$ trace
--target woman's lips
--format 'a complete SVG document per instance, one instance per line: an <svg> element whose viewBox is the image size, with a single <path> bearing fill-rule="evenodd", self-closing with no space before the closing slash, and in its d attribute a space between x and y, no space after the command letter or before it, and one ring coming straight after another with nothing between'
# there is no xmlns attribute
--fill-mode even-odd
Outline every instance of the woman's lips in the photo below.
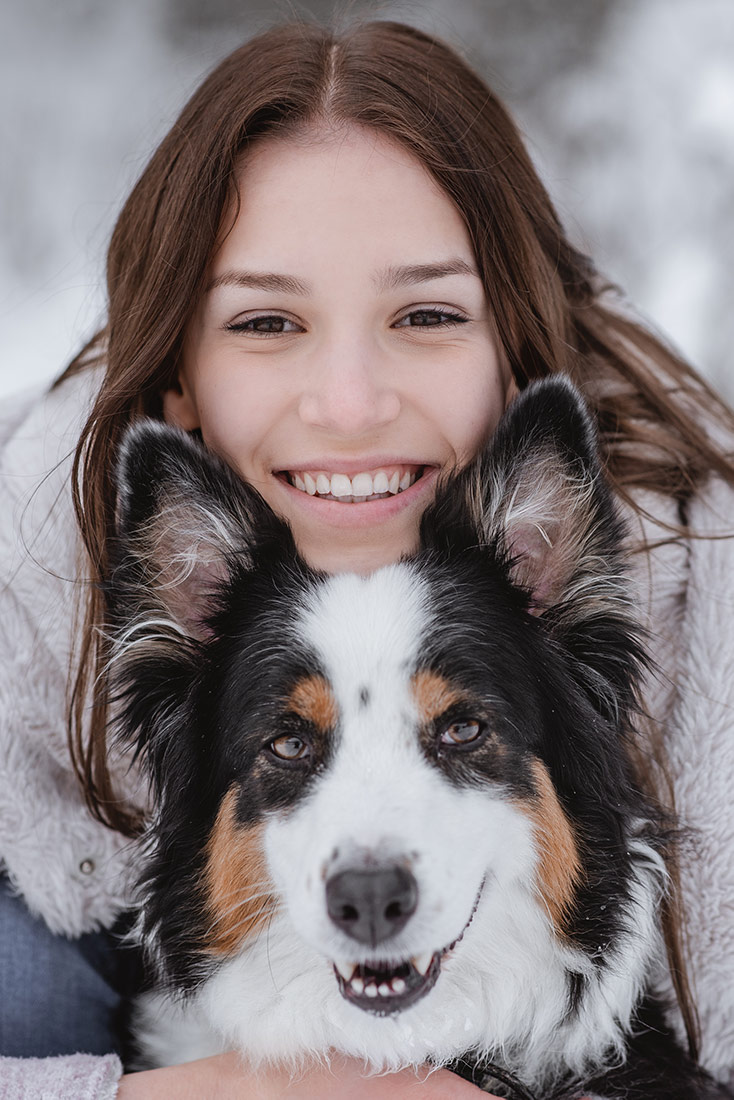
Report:
<svg viewBox="0 0 734 1100"><path fill-rule="evenodd" d="M389 485L386 493L372 493L369 498L358 495L355 500L353 476L351 480L352 493L348 496L337 497L330 492L322 495L317 492L310 493L291 484L289 470L276 473L276 481L287 497L287 507L281 510L289 519L289 513L309 516L324 526L345 527L366 527L390 520L405 509L415 506L425 507L424 497L432 492L438 471L438 466L403 466L403 477L406 471L412 471L410 482L405 489L399 487L397 492L390 492Z"/></svg>

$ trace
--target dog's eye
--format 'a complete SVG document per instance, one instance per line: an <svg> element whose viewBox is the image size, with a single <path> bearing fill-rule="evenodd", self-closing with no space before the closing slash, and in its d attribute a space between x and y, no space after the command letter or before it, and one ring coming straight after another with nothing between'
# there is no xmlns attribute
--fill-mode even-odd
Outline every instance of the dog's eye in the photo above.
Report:
<svg viewBox="0 0 734 1100"><path fill-rule="evenodd" d="M445 727L440 736L441 745L460 746L471 744L480 738L483 732L483 727L480 722L473 720L466 721L456 721Z"/></svg>
<svg viewBox="0 0 734 1100"><path fill-rule="evenodd" d="M310 752L310 747L306 741L294 735L283 735L270 742L269 747L272 753L280 759L287 761L297 761L306 759Z"/></svg>

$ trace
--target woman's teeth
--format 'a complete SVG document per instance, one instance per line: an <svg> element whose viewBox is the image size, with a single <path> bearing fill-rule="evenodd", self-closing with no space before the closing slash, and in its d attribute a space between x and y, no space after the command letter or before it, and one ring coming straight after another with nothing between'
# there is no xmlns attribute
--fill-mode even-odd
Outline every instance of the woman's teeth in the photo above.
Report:
<svg viewBox="0 0 734 1100"><path fill-rule="evenodd" d="M373 474L361 472L351 477L338 473L330 475L323 473L288 473L288 479L291 485L303 492L331 500L338 500L344 503L360 503L374 499L380 499L400 493L411 486L419 478L421 471L419 467L411 470L399 468L388 471L380 470Z"/></svg>

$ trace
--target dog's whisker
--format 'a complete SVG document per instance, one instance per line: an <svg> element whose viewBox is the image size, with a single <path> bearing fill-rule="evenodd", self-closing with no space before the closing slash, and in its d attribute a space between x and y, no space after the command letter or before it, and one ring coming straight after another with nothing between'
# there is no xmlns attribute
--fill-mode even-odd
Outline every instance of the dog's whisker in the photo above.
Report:
<svg viewBox="0 0 734 1100"><path fill-rule="evenodd" d="M257 910L242 917L241 921L237 924L232 925L232 930L238 927L242 924L255 923L264 912L269 912L279 904L272 894L263 894L264 899ZM228 913L219 914L211 923L211 927L215 927L228 919L228 917L242 909L244 905L250 904L246 902L241 905L234 905Z"/></svg>
<svg viewBox="0 0 734 1100"><path fill-rule="evenodd" d="M217 906L217 915L215 919L222 919L241 906L246 905L265 897L273 896L275 893L271 887L256 892L245 894L241 894L237 891L231 891L222 897L218 896L216 900ZM232 898L236 898L233 904L222 911L221 904Z"/></svg>
<svg viewBox="0 0 734 1100"><path fill-rule="evenodd" d="M265 932L266 952L268 968L273 986L279 994L280 990L277 983L273 972L272 963L270 943L270 935L274 918L276 914L276 909L270 915L263 930Z"/></svg>
<svg viewBox="0 0 734 1100"><path fill-rule="evenodd" d="M281 902L273 905L263 905L253 914L233 925L228 931L230 937L236 937L239 931L244 929L246 936L249 932L253 933L247 938L247 947L252 948L269 928L272 921L282 909Z"/></svg>
<svg viewBox="0 0 734 1100"><path fill-rule="evenodd" d="M232 931L236 931L239 928L248 925L256 925L265 916L270 917L283 909L282 902L274 898L269 898L262 902L259 907L250 914L244 917L232 926ZM256 935L260 934L259 928Z"/></svg>
<svg viewBox="0 0 734 1100"><path fill-rule="evenodd" d="M272 884L268 879L254 880L247 879L244 885L242 881L236 883L229 889L223 892L219 891L216 892L217 900L225 902L230 898L243 896L243 890L247 889L251 892L246 896L252 896L253 893L270 891L274 890Z"/></svg>

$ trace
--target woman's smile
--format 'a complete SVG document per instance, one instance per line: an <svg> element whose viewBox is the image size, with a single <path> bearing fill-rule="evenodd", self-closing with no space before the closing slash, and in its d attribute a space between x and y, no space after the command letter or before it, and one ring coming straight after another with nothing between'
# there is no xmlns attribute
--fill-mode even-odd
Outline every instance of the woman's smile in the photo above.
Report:
<svg viewBox="0 0 734 1100"><path fill-rule="evenodd" d="M291 523L297 531L300 525L292 519L297 512L317 523L342 529L373 527L388 521L417 514L416 525L423 510L433 495L438 467L424 465L418 466L401 464L397 467L384 467L377 471L374 481L368 473L358 473L352 478L340 473L333 474L330 480L324 471L315 478L304 470L305 478L299 473L276 475L286 497L282 508L272 501L276 511L291 516ZM392 486L384 490L379 489L390 468L394 471L390 479ZM366 478L373 482L373 491L366 492ZM306 477L310 487L320 484L320 488L306 488Z"/></svg>
<svg viewBox="0 0 734 1100"><path fill-rule="evenodd" d="M399 464L368 471L361 471L350 476L343 472L330 473L324 470L287 471L285 475L291 485L311 496L315 495L322 499L337 500L342 503L362 503L394 496L406 490L422 475L423 464Z"/></svg>

